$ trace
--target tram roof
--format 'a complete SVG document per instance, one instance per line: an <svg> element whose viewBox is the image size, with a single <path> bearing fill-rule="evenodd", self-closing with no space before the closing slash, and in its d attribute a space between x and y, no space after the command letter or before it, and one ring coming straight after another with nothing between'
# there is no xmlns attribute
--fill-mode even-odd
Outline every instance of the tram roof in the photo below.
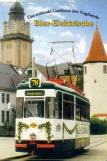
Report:
<svg viewBox="0 0 107 161"><path fill-rule="evenodd" d="M26 89L24 90L29 89L54 89L62 91L69 93L74 94L79 97L87 101L89 101L88 98L87 98L80 94L78 92L71 88L58 84L54 82L46 81L41 83L41 87L37 87L33 88L29 87L29 81L22 83L20 83L17 87L18 91L20 89Z"/></svg>

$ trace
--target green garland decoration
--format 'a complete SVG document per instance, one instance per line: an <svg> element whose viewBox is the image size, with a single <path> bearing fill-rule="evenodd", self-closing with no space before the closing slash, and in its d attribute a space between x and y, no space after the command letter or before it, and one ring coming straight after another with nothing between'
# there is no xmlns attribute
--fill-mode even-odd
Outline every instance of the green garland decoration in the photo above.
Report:
<svg viewBox="0 0 107 161"><path fill-rule="evenodd" d="M64 142L64 129L71 135L75 130L77 125L76 124L72 130L68 129L68 128L64 122L63 123L62 137Z"/></svg>
<svg viewBox="0 0 107 161"><path fill-rule="evenodd" d="M29 128L29 125L25 123L19 122L17 126L18 126L18 133L17 138L18 136L18 142L21 142L21 134L24 129L25 129L25 130Z"/></svg>
<svg viewBox="0 0 107 161"><path fill-rule="evenodd" d="M50 122L48 120L48 122L38 125L38 129L45 130L47 141L48 143L52 142L50 141L53 136L54 135L51 135L52 130L51 127L52 126Z"/></svg>
<svg viewBox="0 0 107 161"><path fill-rule="evenodd" d="M65 123L63 123L63 127L70 135L75 131L76 127L76 124L72 130L68 129L68 128Z"/></svg>

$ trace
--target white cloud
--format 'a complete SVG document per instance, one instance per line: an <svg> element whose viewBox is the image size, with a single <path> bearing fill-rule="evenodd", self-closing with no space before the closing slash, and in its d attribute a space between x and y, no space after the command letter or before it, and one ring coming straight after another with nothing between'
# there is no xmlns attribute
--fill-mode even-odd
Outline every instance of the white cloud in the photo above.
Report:
<svg viewBox="0 0 107 161"><path fill-rule="evenodd" d="M82 53L84 53L86 45L86 43L84 39L82 38L81 38L79 43L77 44L79 52Z"/></svg>
<svg viewBox="0 0 107 161"><path fill-rule="evenodd" d="M47 43L43 42L42 43L41 41L40 46L47 46Z"/></svg>
<svg viewBox="0 0 107 161"><path fill-rule="evenodd" d="M51 8L47 7L44 7L32 5L33 6L28 6L26 9L29 14L29 12L35 14L41 12L47 11Z"/></svg>
<svg viewBox="0 0 107 161"><path fill-rule="evenodd" d="M28 6L26 9L26 10L29 16L31 14L35 16L33 17L43 16L41 15L50 16L54 16L58 18L65 19L65 16L61 15L61 13L55 12L54 12L48 7L43 7L32 5L34 6ZM41 14L37 16L34 14L39 14L41 12L45 12L46 11L47 12L48 10L53 12L49 13L48 13Z"/></svg>
<svg viewBox="0 0 107 161"><path fill-rule="evenodd" d="M67 50L72 52L73 48L73 47L68 48ZM74 52L78 50L74 47Z"/></svg>
<svg viewBox="0 0 107 161"><path fill-rule="evenodd" d="M66 10L70 10L71 8L72 7L65 5L67 6L61 6L59 7Z"/></svg>
<svg viewBox="0 0 107 161"><path fill-rule="evenodd" d="M76 8L77 10L76 5L72 4L71 7L72 5L72 9L76 10Z"/></svg>
<svg viewBox="0 0 107 161"><path fill-rule="evenodd" d="M104 44L104 47L107 54L107 44Z"/></svg>
<svg viewBox="0 0 107 161"><path fill-rule="evenodd" d="M36 55L48 57L49 53L47 51L41 50L34 50L33 55L35 55L36 57Z"/></svg>
<svg viewBox="0 0 107 161"><path fill-rule="evenodd" d="M69 31L65 31L67 32L61 32L60 35L62 37L68 36L72 37L74 35Z"/></svg>
<svg viewBox="0 0 107 161"><path fill-rule="evenodd" d="M57 33L53 30L49 29L48 31L52 34L53 34Z"/></svg>
<svg viewBox="0 0 107 161"><path fill-rule="evenodd" d="M47 39L44 37L36 34L32 37L36 40L46 41Z"/></svg>
<svg viewBox="0 0 107 161"><path fill-rule="evenodd" d="M30 2L29 0L28 5L34 5L36 3L32 2Z"/></svg>
<svg viewBox="0 0 107 161"><path fill-rule="evenodd" d="M79 2L76 2L76 0L67 0L67 1L72 8L73 9L75 9L76 11L77 8L75 4Z"/></svg>
<svg viewBox="0 0 107 161"><path fill-rule="evenodd" d="M41 64L44 65L42 64L46 65L49 55L50 54L46 51L42 50L34 50L33 55L34 58L35 56L35 62L39 64Z"/></svg>
<svg viewBox="0 0 107 161"><path fill-rule="evenodd" d="M83 61L81 57L77 56L76 57L76 63L79 63Z"/></svg>
<svg viewBox="0 0 107 161"><path fill-rule="evenodd" d="M34 23L35 18L30 18L28 19L26 15L24 17L26 22L33 23ZM36 17L36 20L38 20L38 17Z"/></svg>
<svg viewBox="0 0 107 161"><path fill-rule="evenodd" d="M44 21L52 22L52 19L46 18Z"/></svg>
<svg viewBox="0 0 107 161"><path fill-rule="evenodd" d="M48 15L54 16L58 18L65 19L65 16L61 15L62 14L57 12L53 12Z"/></svg>
<svg viewBox="0 0 107 161"><path fill-rule="evenodd" d="M80 34L76 34L76 37L81 37L81 35Z"/></svg>

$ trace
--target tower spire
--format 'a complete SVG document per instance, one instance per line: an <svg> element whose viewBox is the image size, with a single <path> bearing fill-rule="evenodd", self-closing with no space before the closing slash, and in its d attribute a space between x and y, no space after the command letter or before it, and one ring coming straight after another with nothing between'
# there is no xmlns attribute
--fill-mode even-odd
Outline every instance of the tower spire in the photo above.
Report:
<svg viewBox="0 0 107 161"><path fill-rule="evenodd" d="M97 22L96 25L96 29L94 33L93 39L91 45L89 53L87 57L83 63L86 64L84 63L88 63L91 62L89 63L96 62L107 62L107 57L103 44L100 34L100 31L99 33Z"/></svg>
<svg viewBox="0 0 107 161"><path fill-rule="evenodd" d="M96 30L98 30L98 22L96 20Z"/></svg>

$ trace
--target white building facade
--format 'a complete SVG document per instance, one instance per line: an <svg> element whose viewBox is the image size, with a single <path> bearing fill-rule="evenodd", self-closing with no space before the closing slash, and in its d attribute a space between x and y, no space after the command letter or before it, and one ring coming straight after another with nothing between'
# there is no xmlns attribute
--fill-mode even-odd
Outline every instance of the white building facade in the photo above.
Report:
<svg viewBox="0 0 107 161"><path fill-rule="evenodd" d="M8 103L10 102L14 102L15 104L16 100L16 92L12 92L3 90L0 90L0 126L4 126L5 121L7 123L11 123L13 120L13 114L11 110L13 109L9 110L8 109Z"/></svg>

